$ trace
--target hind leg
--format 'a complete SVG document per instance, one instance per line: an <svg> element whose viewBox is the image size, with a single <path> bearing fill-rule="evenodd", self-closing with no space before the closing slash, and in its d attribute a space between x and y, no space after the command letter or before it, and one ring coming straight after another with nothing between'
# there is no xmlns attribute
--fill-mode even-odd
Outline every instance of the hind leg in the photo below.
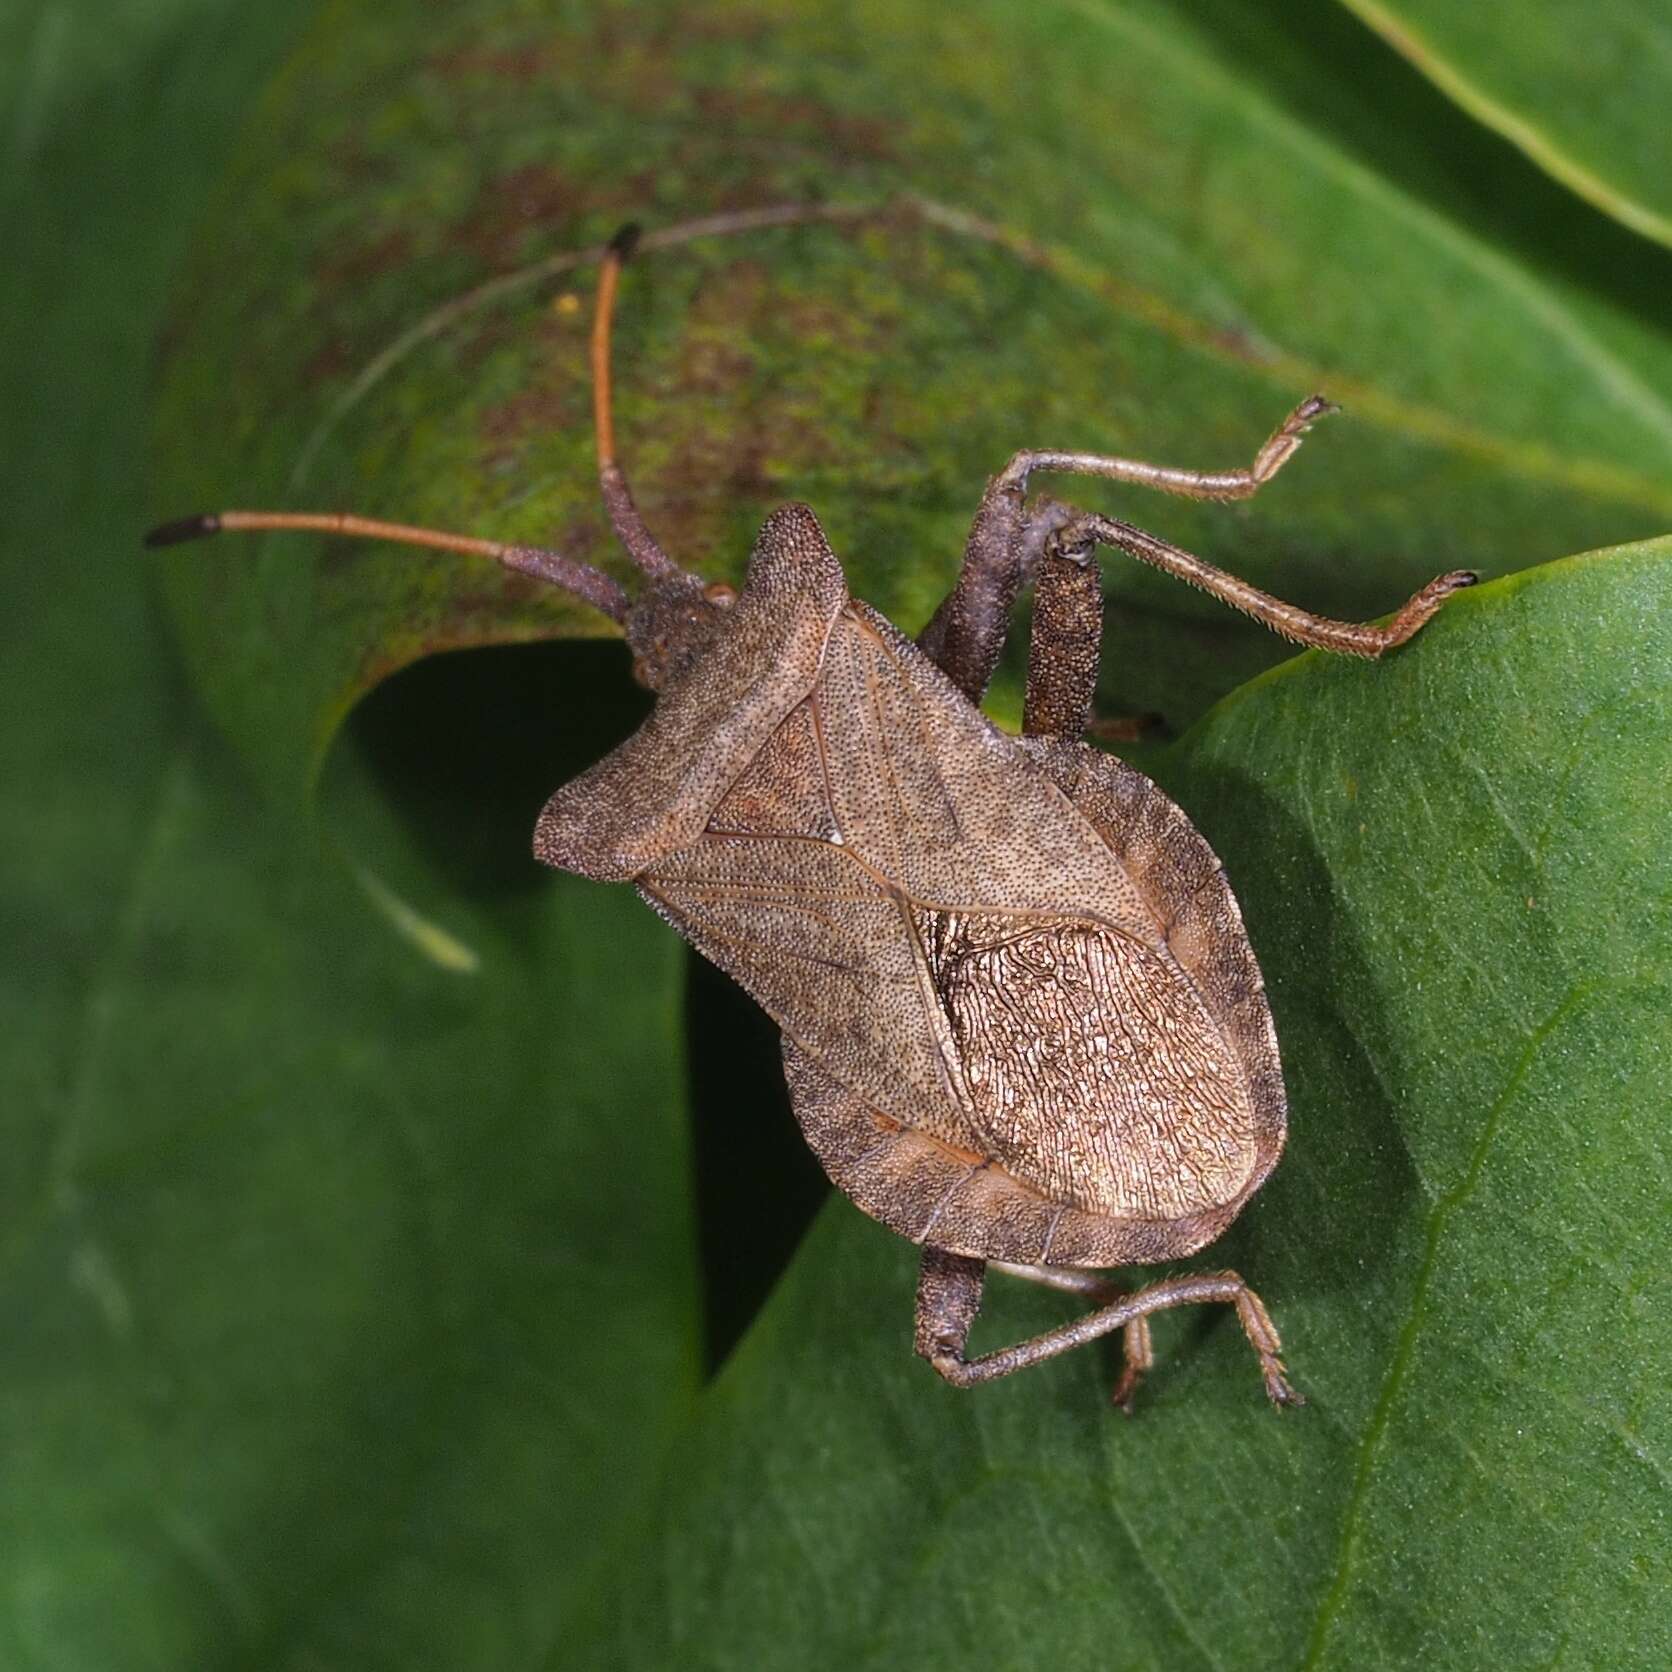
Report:
<svg viewBox="0 0 1672 1672"><path fill-rule="evenodd" d="M1160 1311L1191 1304L1230 1303L1259 1362L1268 1397L1279 1406L1305 1403L1287 1379L1278 1334L1259 1297L1234 1272L1210 1273L1168 1278L1139 1290L1068 1323L1020 1343L971 1359L966 1354L968 1336L979 1308L986 1266L982 1261L926 1247L923 1253L917 1300L915 1348L945 1380L963 1388L994 1380L1082 1345Z"/></svg>
<svg viewBox="0 0 1672 1672"><path fill-rule="evenodd" d="M1112 1283L1096 1272L1065 1268L1021 1265L1003 1261L992 1261L990 1269L1063 1292L1086 1297L1102 1307L1125 1299L1131 1292ZM1127 1414L1132 1415L1134 1396L1144 1375L1153 1365L1153 1348L1148 1315L1133 1318L1125 1327L1122 1335L1123 1367L1112 1391L1111 1402Z"/></svg>

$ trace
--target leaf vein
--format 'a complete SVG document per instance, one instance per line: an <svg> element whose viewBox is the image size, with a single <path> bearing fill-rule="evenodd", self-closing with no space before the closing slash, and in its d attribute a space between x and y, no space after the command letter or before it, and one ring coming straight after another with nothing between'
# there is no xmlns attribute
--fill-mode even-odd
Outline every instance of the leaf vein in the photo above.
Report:
<svg viewBox="0 0 1672 1672"><path fill-rule="evenodd" d="M1438 1269L1440 1247L1451 1220L1464 1208L1478 1187L1504 1115L1526 1081L1547 1038L1589 995L1589 982L1576 985L1531 1035L1507 1083L1489 1110L1460 1180L1436 1202L1429 1216L1422 1259L1413 1288L1411 1304L1360 1445L1342 1525L1335 1571L1318 1607L1302 1661L1302 1672L1310 1672L1322 1665L1333 1624L1344 1606L1360 1541L1361 1523L1387 1434L1414 1361L1417 1340L1427 1315L1427 1299Z"/></svg>

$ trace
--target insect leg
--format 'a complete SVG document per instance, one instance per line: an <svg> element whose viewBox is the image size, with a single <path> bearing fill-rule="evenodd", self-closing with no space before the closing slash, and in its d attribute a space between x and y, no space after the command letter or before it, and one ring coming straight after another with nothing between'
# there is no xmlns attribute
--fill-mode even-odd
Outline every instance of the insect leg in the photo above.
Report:
<svg viewBox="0 0 1672 1672"><path fill-rule="evenodd" d="M980 1307L986 1264L980 1259L953 1254L927 1246L922 1251L916 1301L914 1337L915 1350L944 1376L943 1359L962 1364L964 1346Z"/></svg>
<svg viewBox="0 0 1672 1672"><path fill-rule="evenodd" d="M1105 516L1087 513L1059 535L1065 542L1088 538L1121 551L1200 588L1295 642L1339 653L1374 658L1410 639L1437 611L1451 594L1476 583L1477 576L1467 571L1447 572L1424 586L1401 606L1388 625L1345 622L1318 616L1263 591L1192 554L1131 525Z"/></svg>
<svg viewBox="0 0 1672 1672"><path fill-rule="evenodd" d="M1232 501L1252 497L1297 452L1304 434L1318 419L1339 410L1335 404L1316 394L1299 403L1265 442L1251 466L1227 471L1206 471L1161 465L1122 457L1057 450L1025 450L1018 452L994 481L994 489L1002 485L1025 494L1032 471L1043 470L1095 476L1143 485L1168 494L1204 501Z"/></svg>
<svg viewBox="0 0 1672 1672"><path fill-rule="evenodd" d="M985 493L970 530L956 583L918 637L917 644L945 672L973 703L979 703L992 676L1008 632L1012 610L1022 583L1023 494L998 488L996 480Z"/></svg>
<svg viewBox="0 0 1672 1672"><path fill-rule="evenodd" d="M1096 1272L1067 1268L1020 1265L1002 1261L993 1261L990 1268L1062 1292L1080 1295L1103 1307L1124 1299L1131 1293ZM1142 1377L1153 1366L1153 1349L1148 1315L1135 1318L1126 1325L1123 1334L1123 1368L1112 1392L1111 1401L1131 1415L1134 1396Z"/></svg>
<svg viewBox="0 0 1672 1672"><path fill-rule="evenodd" d="M1230 500L1248 497L1275 474L1299 446L1301 437L1315 420L1337 409L1319 395L1302 402L1271 435L1249 468L1222 472L1188 470L1111 456L1051 450L1021 450L989 483L971 527L956 584L918 638L919 645L974 702L979 702L998 662L1017 596L1039 561L1048 537L1067 523L1069 512L1049 503L1025 509L1030 473L1041 469L1107 477L1197 499Z"/></svg>
<svg viewBox="0 0 1672 1672"><path fill-rule="evenodd" d="M1200 587L1296 642L1341 653L1375 657L1408 639L1432 616L1451 593L1474 583L1476 577L1467 571L1453 571L1429 583L1403 605L1389 626L1341 622L1315 615L1268 594L1186 552L1117 519L1092 514L1069 516L1052 506L1056 520L1049 532L1069 548L1088 539L1113 547ZM1032 472L1044 470L1104 477L1198 500L1226 501L1250 498L1292 457L1312 423L1337 408L1316 394L1300 404L1271 435L1249 468L1221 472L1199 471L1110 456L1065 451L1027 450L1018 453L990 485L982 509L1012 505L1017 522L1024 522L1021 506ZM976 548L976 531L972 529L971 552Z"/></svg>
<svg viewBox="0 0 1672 1672"><path fill-rule="evenodd" d="M639 242L639 228L631 223L621 228L608 243L601 265L590 346L597 458L601 493L615 533L637 566L646 574L654 577L678 574L678 567L658 545L639 513L616 457L612 407L611 331L620 271Z"/></svg>
<svg viewBox="0 0 1672 1672"><path fill-rule="evenodd" d="M1052 534L1036 574L1023 721L1024 734L1079 738L1090 721L1099 667L1103 625L1103 602L1100 575L1092 542L1064 547L1060 535Z"/></svg>
<svg viewBox="0 0 1672 1672"><path fill-rule="evenodd" d="M919 1286L916 1349L948 1381L963 1388L994 1380L1104 1336L1159 1311L1185 1305L1217 1302L1234 1306L1243 1329L1257 1355L1268 1396L1279 1406L1305 1403L1287 1380L1278 1334L1258 1296L1234 1272L1210 1273L1170 1278L1146 1287L1073 1321L1007 1348L969 1360L964 1350L979 1303L984 1262L925 1249ZM1123 1375L1116 1396L1129 1396L1137 1374Z"/></svg>

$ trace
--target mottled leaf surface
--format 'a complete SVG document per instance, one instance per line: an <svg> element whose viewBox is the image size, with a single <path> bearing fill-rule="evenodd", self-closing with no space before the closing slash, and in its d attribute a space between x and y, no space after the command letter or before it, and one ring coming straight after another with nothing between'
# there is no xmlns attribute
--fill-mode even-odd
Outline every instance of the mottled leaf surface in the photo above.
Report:
<svg viewBox="0 0 1672 1672"><path fill-rule="evenodd" d="M734 576L768 507L792 496L814 504L865 597L914 628L943 590L983 481L1019 446L1073 446L1216 467L1244 462L1297 399L1320 387L1349 408L1257 503L1217 511L1078 488L1330 613L1378 614L1447 566L1499 572L1601 542L1656 533L1672 518L1672 369L1663 284L1642 304L1605 272L1540 267L1448 185L1457 162L1389 177L1366 163L1364 129L1396 120L1402 87L1371 85L1380 118L1336 94L1357 72L1299 62L1310 36L1275 28L1265 7L1170 7L1161 0L943 7L866 0L470 5L334 6L256 111L167 334L160 414L159 513L253 501L339 507L556 545L619 568L593 493L585 339L593 269L581 256L628 217L675 237L709 215L799 204L812 224L711 235L647 254L627 276L619 334L621 444L652 526L685 562ZM450 644L606 630L600 618L471 564L286 539L174 553L167 588L196 680L243 750L287 785L306 775L352 696L393 666ZM1185 720L1281 652L1271 640L1150 575L1121 573L1108 705ZM1557 194L1553 242L1584 243L1595 216ZM1444 142L1421 114L1417 155ZM1360 55L1390 56L1354 29Z"/></svg>

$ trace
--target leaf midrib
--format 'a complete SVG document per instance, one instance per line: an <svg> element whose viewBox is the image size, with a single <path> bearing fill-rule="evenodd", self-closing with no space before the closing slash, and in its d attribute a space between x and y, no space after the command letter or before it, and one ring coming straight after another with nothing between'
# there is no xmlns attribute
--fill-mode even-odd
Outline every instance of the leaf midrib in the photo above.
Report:
<svg viewBox="0 0 1672 1672"><path fill-rule="evenodd" d="M1315 1672L1328 1652L1330 1633L1351 1588L1353 1562L1359 1548L1362 1521L1375 1480L1376 1467L1413 1363L1418 1338L1427 1316L1428 1297L1438 1271L1440 1250L1448 1227L1477 1190L1506 1112L1528 1079L1547 1038L1590 997L1594 981L1577 982L1530 1035L1504 1087L1488 1111L1460 1179L1436 1201L1428 1215L1422 1259L1413 1285L1411 1302L1367 1427L1357 1448L1353 1481L1339 1535L1335 1572L1321 1600L1310 1631L1300 1672Z"/></svg>

